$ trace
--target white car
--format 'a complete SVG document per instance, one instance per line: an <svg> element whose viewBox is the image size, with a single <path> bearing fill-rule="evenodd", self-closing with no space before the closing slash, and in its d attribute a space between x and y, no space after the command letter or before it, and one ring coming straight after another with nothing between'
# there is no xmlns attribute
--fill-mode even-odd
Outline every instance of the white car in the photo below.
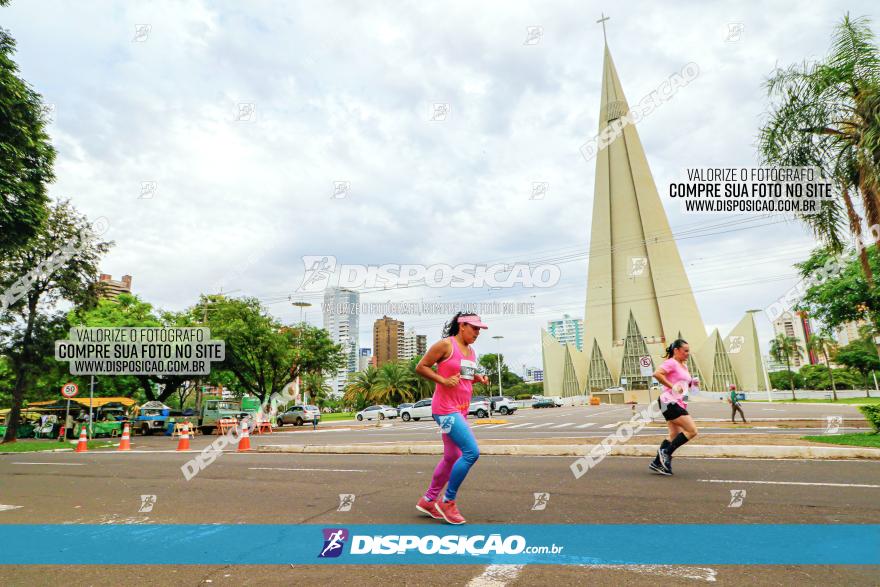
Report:
<svg viewBox="0 0 880 587"><path fill-rule="evenodd" d="M489 413L489 402L485 400L476 400L471 402L469 408L468 415L474 415L479 418L484 418L488 417Z"/></svg>
<svg viewBox="0 0 880 587"><path fill-rule="evenodd" d="M366 408L356 414L356 419L359 421L377 419L382 420L386 418L396 418L398 414L397 410L392 407L384 405L375 405Z"/></svg>
<svg viewBox="0 0 880 587"><path fill-rule="evenodd" d="M432 407L432 398L424 399L417 402L410 407L405 408L401 410L401 416L402 420L407 422L411 420L418 421L422 418L428 419L432 419L431 405Z"/></svg>
<svg viewBox="0 0 880 587"><path fill-rule="evenodd" d="M553 401L555 406L558 407L562 407L564 404L561 397L559 396L551 396L547 399L549 399Z"/></svg>

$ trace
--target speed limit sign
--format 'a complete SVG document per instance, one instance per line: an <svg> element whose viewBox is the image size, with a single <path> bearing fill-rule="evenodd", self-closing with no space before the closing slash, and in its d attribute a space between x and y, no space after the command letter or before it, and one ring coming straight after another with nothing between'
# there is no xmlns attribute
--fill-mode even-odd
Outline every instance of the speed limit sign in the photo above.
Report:
<svg viewBox="0 0 880 587"><path fill-rule="evenodd" d="M61 394L66 398L71 398L75 397L78 393L78 386L74 383L66 383L61 389Z"/></svg>

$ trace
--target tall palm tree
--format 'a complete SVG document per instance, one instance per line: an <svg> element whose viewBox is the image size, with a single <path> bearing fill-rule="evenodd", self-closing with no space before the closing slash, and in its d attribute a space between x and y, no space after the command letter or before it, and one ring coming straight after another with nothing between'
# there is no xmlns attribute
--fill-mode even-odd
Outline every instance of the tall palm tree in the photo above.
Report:
<svg viewBox="0 0 880 587"><path fill-rule="evenodd" d="M833 253L842 253L848 241L844 227L847 223L852 236L862 241L862 220L853 201L853 193L859 197L869 224L880 226L880 98L880 54L867 18L850 18L848 13L833 32L831 54L823 61L780 69L766 81L766 86L772 101L769 119L759 132L759 149L764 162L772 165L817 167L832 183L838 199L821 201L819 213L800 217ZM864 247L858 247L861 267L870 288L874 287L873 277Z"/></svg>
<svg viewBox="0 0 880 587"><path fill-rule="evenodd" d="M396 403L413 401L416 390L407 366L404 362L395 361L383 364L378 370L378 374L376 384L373 388L370 398L374 403L393 405Z"/></svg>
<svg viewBox="0 0 880 587"><path fill-rule="evenodd" d="M779 362L785 362L788 370L791 390L793 400L796 401L793 378L793 374L791 370L791 359L795 357L801 358L804 352L800 345L797 338L780 334L771 341L769 352L774 359Z"/></svg>
<svg viewBox="0 0 880 587"><path fill-rule="evenodd" d="M827 331L823 331L811 336L807 344L807 351L820 353L825 360L825 363L829 370L830 379L833 393L833 401L837 401L836 386L834 379L833 371L829 357L836 349L836 341L828 335Z"/></svg>
<svg viewBox="0 0 880 587"><path fill-rule="evenodd" d="M354 410L357 411L364 409L367 405L368 399L372 394L377 382L378 375L378 371L375 366L369 365L365 370L356 372L349 374L348 383L344 391L343 399L346 404L353 406Z"/></svg>
<svg viewBox="0 0 880 587"><path fill-rule="evenodd" d="M433 393L435 388L435 383L423 377L416 372L416 368L422 357L417 357L410 358L407 364L407 370L411 379L413 390L418 399L422 399L430 397Z"/></svg>
<svg viewBox="0 0 880 587"><path fill-rule="evenodd" d="M332 391L326 380L325 376L319 372L307 372L302 374L301 379L301 389L303 393L308 395L310 402L322 407L327 398L328 394Z"/></svg>

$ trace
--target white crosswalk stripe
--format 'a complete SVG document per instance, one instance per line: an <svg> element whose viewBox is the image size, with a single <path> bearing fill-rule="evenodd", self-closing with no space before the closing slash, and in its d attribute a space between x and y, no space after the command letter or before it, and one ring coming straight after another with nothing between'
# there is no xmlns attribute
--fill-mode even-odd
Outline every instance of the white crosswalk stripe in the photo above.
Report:
<svg viewBox="0 0 880 587"><path fill-rule="evenodd" d="M576 426L576 429L581 429L589 427L596 425L596 423L594 422L590 422Z"/></svg>
<svg viewBox="0 0 880 587"><path fill-rule="evenodd" d="M484 429L497 428L511 425L509 423L505 423L503 424L499 424L489 425L479 426L478 429Z"/></svg>
<svg viewBox="0 0 880 587"><path fill-rule="evenodd" d="M540 428L545 426L549 426L553 424L552 422L547 422L549 423L541 423L530 427L530 429Z"/></svg>
<svg viewBox="0 0 880 587"><path fill-rule="evenodd" d="M617 425L617 423L610 423L612 424L607 424L600 427L604 429L615 428Z"/></svg>
<svg viewBox="0 0 880 587"><path fill-rule="evenodd" d="M528 426L532 424L531 422L527 422L525 423L519 424L511 426L510 429L519 428L526 426Z"/></svg>
<svg viewBox="0 0 880 587"><path fill-rule="evenodd" d="M558 424L551 427L554 429L561 428L574 425L574 423L573 422L569 422L567 423Z"/></svg>

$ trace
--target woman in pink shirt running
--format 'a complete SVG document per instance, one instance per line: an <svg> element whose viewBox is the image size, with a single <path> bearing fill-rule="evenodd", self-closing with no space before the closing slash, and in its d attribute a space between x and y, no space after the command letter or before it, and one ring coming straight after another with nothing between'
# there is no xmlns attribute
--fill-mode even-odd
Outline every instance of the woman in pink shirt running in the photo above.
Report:
<svg viewBox="0 0 880 587"><path fill-rule="evenodd" d="M689 389L692 384L697 384L698 380L691 377L686 365L689 354L689 345L684 339L677 339L667 347L664 361L653 375L665 388L657 401L668 427L669 433L668 438L663 441L654 460L649 466L652 471L665 475L672 475L671 461L673 451L698 435L696 425L686 409Z"/></svg>
<svg viewBox="0 0 880 587"><path fill-rule="evenodd" d="M430 487L415 506L418 510L436 519L442 519L451 524L464 524L465 520L458 510L455 501L458 489L471 467L479 457L479 449L472 431L466 419L471 401L473 381L488 385L488 377L476 373L477 357L472 345L478 337L481 330L488 328L476 314L458 312L444 328L444 338L433 345L419 362L415 372L437 384L432 399L432 416L441 429L444 452L443 457L435 469ZM442 502L436 499L445 484L447 488ZM436 364L437 372L431 368Z"/></svg>

